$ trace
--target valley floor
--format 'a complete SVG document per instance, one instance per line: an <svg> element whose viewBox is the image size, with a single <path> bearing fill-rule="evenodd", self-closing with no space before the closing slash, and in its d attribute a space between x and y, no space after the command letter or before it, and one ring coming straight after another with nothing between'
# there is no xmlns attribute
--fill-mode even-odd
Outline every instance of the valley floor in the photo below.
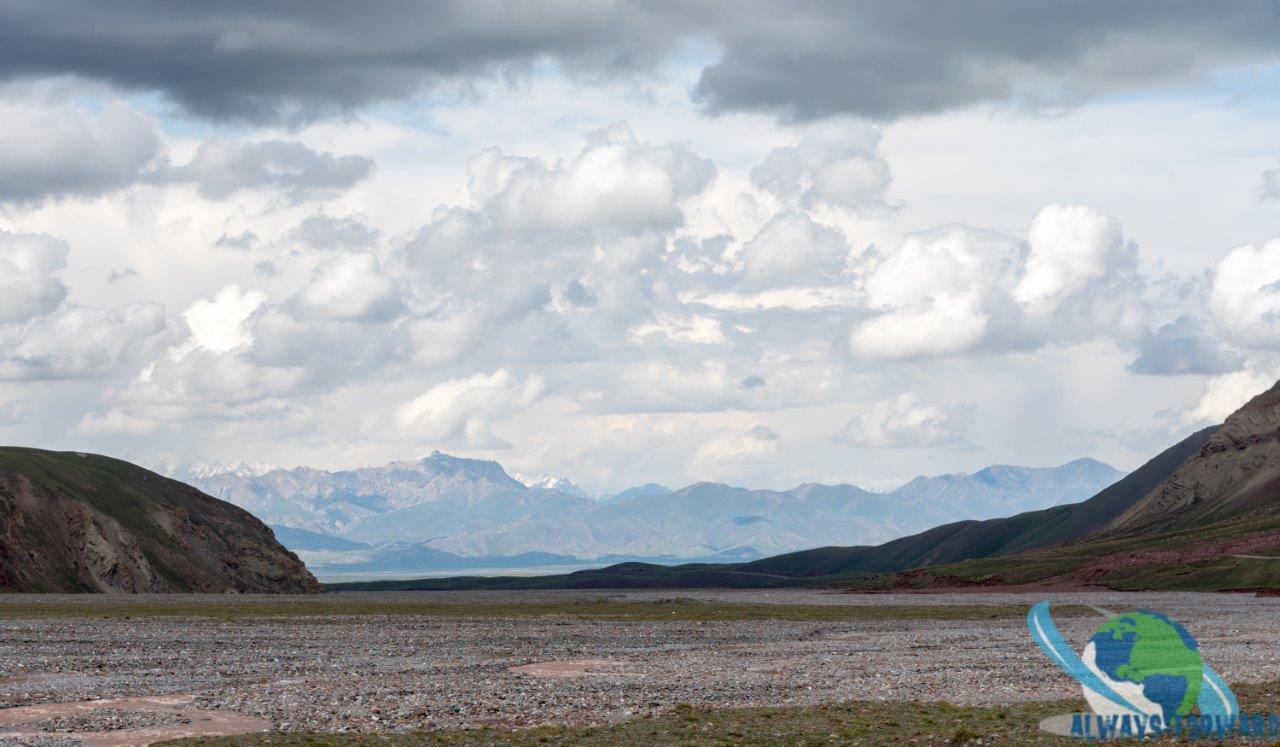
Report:
<svg viewBox="0 0 1280 747"><path fill-rule="evenodd" d="M1013 594L854 595L788 589L784 591L343 593L308 597L96 597L0 596L0 738L56 744L128 744L179 736L253 731L410 733L432 729L441 739L479 740L445 730L491 727L488 740L512 728L573 724L574 729L521 734L568 741L621 739L626 729L662 724L710 738L738 729L809 728L818 743L875 713L895 715L895 722L935 724L938 738L998 731L997 721L1031 717L1047 701L1079 698L1079 689L1048 662L1026 633L1024 611L1041 596ZM1271 683L1280 678L1280 599L1184 593L1134 594L1100 592L1052 594L1058 626L1078 650L1103 619L1102 611L1156 609L1184 623L1199 640L1207 660L1231 683ZM611 725L612 731L582 731L582 725ZM907 704L948 702L961 708Z"/></svg>

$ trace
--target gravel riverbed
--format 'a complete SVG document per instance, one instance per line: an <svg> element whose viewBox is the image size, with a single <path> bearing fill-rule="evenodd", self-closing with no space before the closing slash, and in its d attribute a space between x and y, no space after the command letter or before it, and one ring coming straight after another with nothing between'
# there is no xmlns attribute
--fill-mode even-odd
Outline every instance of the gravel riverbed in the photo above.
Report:
<svg viewBox="0 0 1280 747"><path fill-rule="evenodd" d="M996 620L843 620L617 621L547 617L323 615L232 619L145 617L130 619L56 616L0 619L0 733L42 731L57 745L68 734L189 723L190 717L169 709L147 714L85 704L98 699L185 696L194 711L233 712L279 729L335 731L611 722L685 703L724 706L806 704L851 700L946 700L956 704L998 704L1078 696L1078 687L1054 669L1029 637L1021 617ZM1280 677L1280 600L1245 595L1053 593L1054 603L1097 606L1097 617L1059 618L1058 626L1078 650L1109 611L1152 608L1182 622L1198 638L1206 659L1230 682L1262 682ZM804 591L756 592L652 592L429 592L431 601L540 603L602 599L629 601L692 599L715 603L838 605L1034 604L1042 596L1013 594L851 595ZM57 703L86 705L20 726L3 722L5 710ZM331 594L321 600L423 598L399 593L370 595ZM6 597L0 604L19 603L33 597Z"/></svg>

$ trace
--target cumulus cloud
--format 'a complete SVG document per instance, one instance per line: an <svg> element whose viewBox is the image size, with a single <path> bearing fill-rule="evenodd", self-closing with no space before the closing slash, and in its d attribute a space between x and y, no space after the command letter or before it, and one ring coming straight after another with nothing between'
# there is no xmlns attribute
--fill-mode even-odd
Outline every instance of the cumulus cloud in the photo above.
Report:
<svg viewBox="0 0 1280 747"><path fill-rule="evenodd" d="M183 315L191 333L190 342L195 347L216 353L228 351L252 343L252 335L248 322L251 315L266 302L266 295L259 291L245 291L235 284L225 285L212 299L198 299L191 303Z"/></svg>
<svg viewBox="0 0 1280 747"><path fill-rule="evenodd" d="M572 161L550 167L528 158L517 167L504 166L502 155L471 160L471 184L481 190L476 196L486 202L491 216L508 226L535 230L595 227L630 233L675 227L683 220L677 202L703 190L716 174L714 165L681 146L657 146L640 143L627 125L620 124L589 134L587 147Z"/></svg>
<svg viewBox="0 0 1280 747"><path fill-rule="evenodd" d="M0 380L23 381L102 378L116 375L155 354L171 336L163 308L158 303L130 306L122 312L79 306L64 306L55 312L9 328L0 328Z"/></svg>
<svg viewBox="0 0 1280 747"><path fill-rule="evenodd" d="M276 140L248 143L217 138L201 143L192 159L186 164L161 170L153 177L160 181L193 183L204 197L223 199L243 190L269 188L278 190L296 200L333 194L352 187L372 172L375 163L369 158L353 155L340 156L314 150L300 143Z"/></svg>
<svg viewBox="0 0 1280 747"><path fill-rule="evenodd" d="M819 286L837 284L842 280L850 247L841 231L817 223L804 212L785 211L774 216L757 235L743 245L733 258L740 266L739 278L754 287L775 287L781 285Z"/></svg>
<svg viewBox="0 0 1280 747"><path fill-rule="evenodd" d="M495 449L510 446L493 432L492 424L523 411L543 396L547 388L541 376L531 375L522 380L505 369L500 369L488 374L480 373L464 378L449 380L433 386L417 397L397 407L392 416L393 425L403 435L432 443L462 445L474 448Z"/></svg>
<svg viewBox="0 0 1280 747"><path fill-rule="evenodd" d="M25 321L50 312L59 306L67 295L67 289L56 275L64 268L69 250L65 243L45 234L11 233L0 229L0 324Z"/></svg>
<svg viewBox="0 0 1280 747"><path fill-rule="evenodd" d="M856 446L869 447L922 447L960 444L968 440L973 418L971 405L926 405L914 393L905 393L893 399L877 402L864 412L852 418L837 436L837 440Z"/></svg>
<svg viewBox="0 0 1280 747"><path fill-rule="evenodd" d="M1080 205L1052 205L1043 209L1035 218L1028 233L1029 252L1026 258L1022 277L1013 291L1013 298L1036 314L1043 314L1059 307L1064 300L1077 294L1090 282L1102 277L1116 269L1113 265L1129 260L1121 227L1117 220Z"/></svg>
<svg viewBox="0 0 1280 747"><path fill-rule="evenodd" d="M1239 354L1225 347L1201 319L1188 315L1184 315L1145 336L1141 343L1139 355L1126 369L1133 373L1155 375L1219 374L1238 370L1245 361Z"/></svg>
<svg viewBox="0 0 1280 747"><path fill-rule="evenodd" d="M1243 346L1265 348L1280 347L1280 239L1270 241L1260 247L1246 245L1235 248L1214 265L1207 307L1223 331L1232 339Z"/></svg>
<svg viewBox="0 0 1280 747"><path fill-rule="evenodd" d="M289 239L322 251L339 250L368 249L375 245L379 237L379 232L367 224L362 216L333 217L322 214L316 214L306 218L288 234Z"/></svg>
<svg viewBox="0 0 1280 747"><path fill-rule="evenodd" d="M5 122L4 137L0 139L0 201L21 203L66 196L92 197L130 185L139 180L161 151L157 125L151 118L122 102L110 101L96 111L63 103L0 103L0 121Z"/></svg>
<svg viewBox="0 0 1280 747"><path fill-rule="evenodd" d="M1070 343L1104 335L1124 340L1137 339L1145 330L1147 309L1142 299L1143 282L1136 269L1136 247L1125 239L1116 221L1084 206L1048 205L1036 215L1026 240L963 226L951 226L908 236L897 250L882 257L872 256L862 276L867 306L877 314L855 326L850 337L850 350L859 357L895 359L953 354L980 348L993 350L1034 348L1051 343Z"/></svg>
<svg viewBox="0 0 1280 747"><path fill-rule="evenodd" d="M863 121L834 120L808 126L795 146L773 149L761 164L751 172L751 179L759 187L786 201L810 209L821 206L841 208L857 214L885 213L890 207L884 196L893 179L888 164L879 151L880 131Z"/></svg>
<svg viewBox="0 0 1280 747"><path fill-rule="evenodd" d="M1188 425L1219 423L1254 397L1267 390L1276 383L1276 377L1249 368L1215 377L1206 382L1204 391L1197 405L1181 414L1183 422Z"/></svg>
<svg viewBox="0 0 1280 747"><path fill-rule="evenodd" d="M283 419L300 408L290 399L299 393L304 374L302 370L254 366L241 352L220 352L186 346L172 349L157 358L126 385L108 393L108 400L115 404L106 411L87 413L76 427L77 432L88 434L142 434L165 430L178 430L203 421L221 421Z"/></svg>
<svg viewBox="0 0 1280 747"><path fill-rule="evenodd" d="M435 305L429 327L446 331L463 327L485 330L481 343L494 344L501 331L527 325L509 339L509 352L537 345L539 356L581 357L592 345L616 346L624 339L646 339L669 331L677 337L714 335L714 323L699 321L683 330L677 328L691 316L686 310L661 308L659 287L664 280L669 236L684 224L684 202L700 194L715 176L715 167L685 146L642 142L623 124L588 134L584 147L572 158L555 161L508 156L492 148L470 159L470 205L437 208L431 220L397 250L396 260L408 269L422 300ZM638 327L630 338L626 331Z"/></svg>
<svg viewBox="0 0 1280 747"><path fill-rule="evenodd" d="M364 321L385 321L399 314L404 308L403 287L384 273L376 255L366 252L351 254L344 254L325 261L316 267L309 282L290 299L290 306L300 318Z"/></svg>

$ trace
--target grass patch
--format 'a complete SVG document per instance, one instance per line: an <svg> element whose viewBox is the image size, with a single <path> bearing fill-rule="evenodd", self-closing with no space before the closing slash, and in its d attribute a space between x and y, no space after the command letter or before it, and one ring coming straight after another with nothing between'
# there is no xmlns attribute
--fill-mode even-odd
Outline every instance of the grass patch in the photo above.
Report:
<svg viewBox="0 0 1280 747"><path fill-rule="evenodd" d="M808 707L781 708L706 709L680 705L661 716L635 719L606 727L545 727L513 731L496 729L419 731L399 735L272 733L220 738L189 739L163 743L191 747L344 747L351 745L394 747L425 744L464 747L497 746L574 745L580 747L616 747L620 745L907 745L980 744L987 745L1078 745L1082 742L1039 732L1039 721L1049 716L1086 709L1083 700L1028 703L1005 707L959 707L944 703L896 702L856 702ZM1280 712L1280 682L1263 685L1234 686L1244 712Z"/></svg>
<svg viewBox="0 0 1280 747"><path fill-rule="evenodd" d="M802 605L736 604L682 600L640 601L590 600L512 602L354 599L346 594L332 598L296 597L239 599L155 598L132 596L87 596L51 599L0 598L0 619L65 618L135 619L140 618L206 618L224 620L279 618L322 618L350 616L407 616L464 618L515 618L559 617L608 621L682 621L784 620L803 621L914 620L985 620L1022 618L1028 610L1025 605ZM1065 606L1055 609L1055 616L1085 616L1097 614L1086 607Z"/></svg>
<svg viewBox="0 0 1280 747"><path fill-rule="evenodd" d="M1180 558L1176 554L1203 543L1219 543L1251 537L1270 538L1280 529L1280 516L1268 516L1260 519L1225 522L1198 528L1152 534L1110 537L1012 555L968 560L918 569L941 579L954 579L971 583L997 582L1001 585L1031 584L1064 576L1103 561L1101 572L1089 582L1121 591L1167 590L1204 591L1261 588L1280 588L1280 560L1241 558L1224 555L1196 561ZM904 574L888 574L876 578L853 582L852 587L874 589L894 588ZM1263 548L1250 554L1274 555L1277 548ZM1142 562L1125 562L1129 556L1143 557ZM1115 557L1117 561L1108 568L1105 559Z"/></svg>

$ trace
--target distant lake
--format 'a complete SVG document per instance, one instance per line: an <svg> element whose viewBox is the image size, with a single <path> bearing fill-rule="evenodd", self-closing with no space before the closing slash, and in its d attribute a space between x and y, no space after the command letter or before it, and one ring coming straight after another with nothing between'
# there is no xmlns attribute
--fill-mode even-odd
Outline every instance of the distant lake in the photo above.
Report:
<svg viewBox="0 0 1280 747"><path fill-rule="evenodd" d="M435 569L416 571L400 571L328 572L322 567L311 569L318 580L323 583L351 582L385 580L401 580L425 578L442 578L460 576L526 576L553 575L604 567L602 563L572 565L547 565L523 568L519 567L450 569Z"/></svg>

